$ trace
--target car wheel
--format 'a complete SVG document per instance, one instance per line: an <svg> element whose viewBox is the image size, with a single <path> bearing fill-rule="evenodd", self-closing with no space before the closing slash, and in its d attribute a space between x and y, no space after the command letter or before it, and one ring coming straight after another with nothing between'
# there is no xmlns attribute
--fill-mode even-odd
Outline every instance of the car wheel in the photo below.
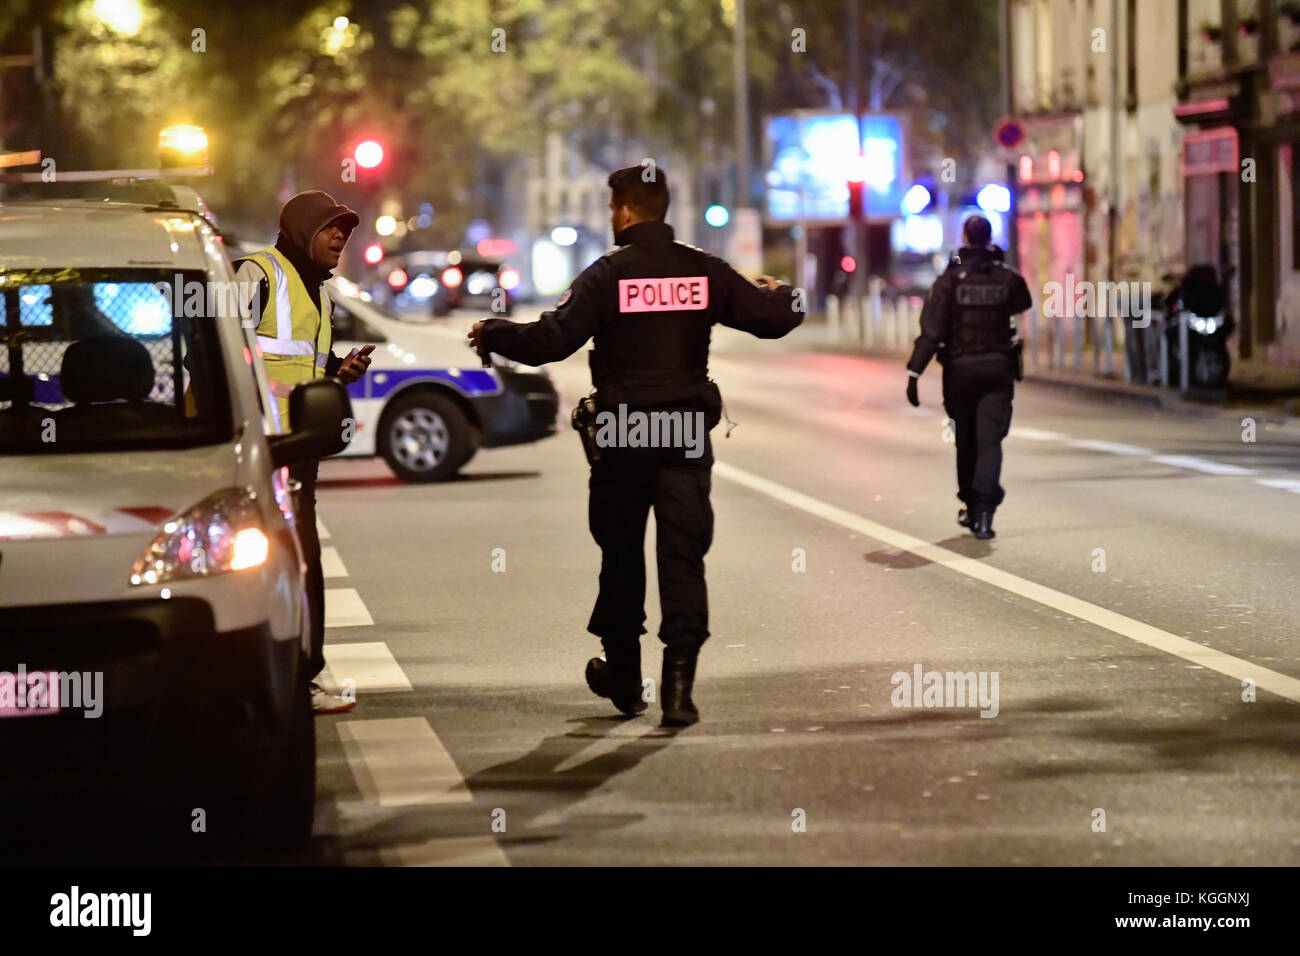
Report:
<svg viewBox="0 0 1300 956"><path fill-rule="evenodd" d="M300 676L291 715L283 756L271 777L271 785L252 802L245 840L255 851L282 852L300 848L310 837L314 814L316 774L316 750L314 716L312 711L306 657L300 663Z"/></svg>
<svg viewBox="0 0 1300 956"><path fill-rule="evenodd" d="M379 433L379 452L397 476L408 482L426 482L444 480L454 474L475 453L469 423L461 411L449 398L429 392L420 392L397 400L384 412Z"/></svg>
<svg viewBox="0 0 1300 956"><path fill-rule="evenodd" d="M432 313L434 317L445 317L451 313L451 306L445 301L435 299L432 308Z"/></svg>

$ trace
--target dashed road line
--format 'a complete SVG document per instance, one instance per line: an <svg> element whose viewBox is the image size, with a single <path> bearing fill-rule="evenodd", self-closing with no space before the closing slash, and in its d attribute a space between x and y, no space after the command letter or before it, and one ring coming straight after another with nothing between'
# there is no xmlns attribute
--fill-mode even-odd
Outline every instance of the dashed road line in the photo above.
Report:
<svg viewBox="0 0 1300 956"><path fill-rule="evenodd" d="M1263 486L1295 493L1300 495L1300 479L1256 479L1255 483Z"/></svg>
<svg viewBox="0 0 1300 956"><path fill-rule="evenodd" d="M374 625L374 621L356 589L352 588L326 588L325 593L325 627L330 628Z"/></svg>
<svg viewBox="0 0 1300 956"><path fill-rule="evenodd" d="M1127 456L1155 456L1155 451L1151 449L1124 443L1085 439L1070 439L1066 442L1072 447L1098 451L1113 454Z"/></svg>
<svg viewBox="0 0 1300 956"><path fill-rule="evenodd" d="M385 643L381 642L341 643L326 644L325 649L326 664L331 676L335 681L352 680L355 691L369 693L410 692L415 689Z"/></svg>
<svg viewBox="0 0 1300 956"><path fill-rule="evenodd" d="M1230 475L1234 476L1253 475L1257 474L1256 470L1228 464L1220 463L1191 456L1175 455L1158 455L1152 457L1152 461L1162 464L1193 470L1212 475Z"/></svg>
<svg viewBox="0 0 1300 956"><path fill-rule="evenodd" d="M1214 461L1194 456L1158 454L1152 449L1125 443L1088 439L1076 439L1062 433L1026 427L1015 427L1009 432L1009 436L1039 442L1061 442L1071 447L1130 457L1144 457L1154 463L1192 470L1215 476L1254 476L1260 472L1256 469ZM1267 487L1300 493L1300 479L1257 479L1256 483Z"/></svg>
<svg viewBox="0 0 1300 956"><path fill-rule="evenodd" d="M335 725L358 785L367 799L381 807L472 803L473 799L456 765L424 716L350 721L341 721Z"/></svg>
<svg viewBox="0 0 1300 956"><path fill-rule="evenodd" d="M1039 584L888 527L728 464L717 462L714 467L715 474L809 514L912 554L1010 593L1088 622L1139 643L1238 680L1252 679L1258 687L1300 704L1300 680L1262 667L1247 660L1230 655Z"/></svg>
<svg viewBox="0 0 1300 956"><path fill-rule="evenodd" d="M473 798L457 766L427 720L422 717L343 720L335 725L350 773L365 801L336 801L335 810L342 817L359 814L365 817L385 808L446 804L473 804ZM413 692L414 688L385 641L325 643L326 668L320 680L334 687L349 681L351 691L369 694ZM510 866L510 862L494 836L488 835L442 837L378 848L379 857L385 864L403 866ZM325 591L325 627L330 628L373 626L374 621L356 588L330 588ZM322 548L322 571L328 580L349 576L337 548L326 546ZM322 542L330 539L328 528L317 518L317 530Z"/></svg>
<svg viewBox="0 0 1300 956"><path fill-rule="evenodd" d="M348 573L336 547L324 546L321 550L321 560L323 575L326 579L334 578L347 577Z"/></svg>

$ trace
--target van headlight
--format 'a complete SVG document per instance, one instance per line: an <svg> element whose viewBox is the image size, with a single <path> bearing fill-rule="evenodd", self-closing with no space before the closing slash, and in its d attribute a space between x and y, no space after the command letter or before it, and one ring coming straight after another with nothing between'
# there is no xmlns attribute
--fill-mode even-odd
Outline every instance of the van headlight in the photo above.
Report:
<svg viewBox="0 0 1300 956"><path fill-rule="evenodd" d="M146 585L255 568L265 563L269 553L269 541L263 529L253 489L231 488L213 494L186 511L171 518L135 564L130 579L131 585Z"/></svg>

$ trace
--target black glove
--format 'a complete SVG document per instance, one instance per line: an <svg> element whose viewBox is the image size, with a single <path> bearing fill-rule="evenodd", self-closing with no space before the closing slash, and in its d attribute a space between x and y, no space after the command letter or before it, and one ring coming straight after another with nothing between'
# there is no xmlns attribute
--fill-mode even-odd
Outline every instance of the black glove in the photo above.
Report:
<svg viewBox="0 0 1300 956"><path fill-rule="evenodd" d="M909 374L906 393L909 403L914 407L919 407L920 403L918 393L918 377Z"/></svg>

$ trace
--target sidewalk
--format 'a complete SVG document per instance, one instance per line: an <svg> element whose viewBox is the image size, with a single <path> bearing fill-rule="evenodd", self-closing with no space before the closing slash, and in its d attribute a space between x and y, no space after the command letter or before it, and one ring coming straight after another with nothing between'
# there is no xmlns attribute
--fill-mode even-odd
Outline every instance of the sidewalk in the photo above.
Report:
<svg viewBox="0 0 1300 956"><path fill-rule="evenodd" d="M1181 397L1177 391L1125 382L1123 378L1123 351L1114 354L1115 376L1091 373L1093 358L1090 352L1084 355L1083 372L1032 364L1030 355L1026 353L1025 383L1078 390L1101 398L1142 403L1182 413L1211 417L1251 417L1300 427L1300 371L1252 362L1234 362L1227 396L1199 400ZM846 339L846 330L841 329L839 341L832 340L829 328L822 316L814 315L790 337L792 343L811 350L898 360L901 369L910 353L911 343L900 345L901 332L897 332L882 345L865 346L862 342Z"/></svg>

